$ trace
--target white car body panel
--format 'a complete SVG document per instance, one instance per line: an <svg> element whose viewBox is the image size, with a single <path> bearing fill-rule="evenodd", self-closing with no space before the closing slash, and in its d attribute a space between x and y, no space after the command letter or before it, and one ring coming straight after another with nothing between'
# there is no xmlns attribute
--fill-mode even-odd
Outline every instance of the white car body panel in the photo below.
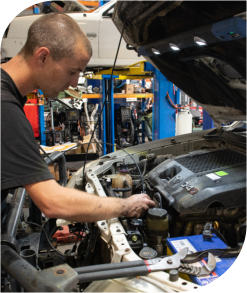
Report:
<svg viewBox="0 0 247 293"><path fill-rule="evenodd" d="M67 14L74 19L79 25L83 31L88 37L91 43L93 50L93 52L92 59L98 59L99 36L98 32L99 24L100 19L98 14L92 14L94 13L88 14L84 14L85 16L84 15L80 13L69 13L71 14ZM96 37L92 37L92 35L96 35ZM91 61L90 60L89 65L91 65Z"/></svg>
<svg viewBox="0 0 247 293"><path fill-rule="evenodd" d="M120 38L120 36L119 32L115 26L112 26L112 22L111 18L105 18L103 15L100 20L99 31L99 58L109 58L114 59L116 54L116 52ZM121 44L118 55L119 60L120 59L132 59L137 58L139 59L136 52L131 50L126 50L126 44L124 40L122 38Z"/></svg>
<svg viewBox="0 0 247 293"><path fill-rule="evenodd" d="M88 37L92 45L93 51L93 55L87 67L98 67L103 66L112 68L120 38L120 34L109 16L103 16L103 13L112 5L117 1L111 1L99 9L92 13L68 13L69 16L76 20L76 21ZM7 38L3 38L1 46L4 52L5 58L12 58L18 53L26 42L28 30L31 24L37 19L43 15L41 13L36 15L32 15L17 17L11 22L7 36ZM118 66L126 66L145 60L143 57L138 57L136 52L131 50L127 50L125 42L123 38L122 40L116 64Z"/></svg>

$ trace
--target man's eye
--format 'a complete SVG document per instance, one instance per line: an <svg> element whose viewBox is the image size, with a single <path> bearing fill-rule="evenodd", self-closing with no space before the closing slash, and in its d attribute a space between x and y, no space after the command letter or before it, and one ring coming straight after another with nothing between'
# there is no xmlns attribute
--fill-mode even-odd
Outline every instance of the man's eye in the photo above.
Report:
<svg viewBox="0 0 247 293"><path fill-rule="evenodd" d="M76 74L76 72L71 72L71 76L72 75Z"/></svg>

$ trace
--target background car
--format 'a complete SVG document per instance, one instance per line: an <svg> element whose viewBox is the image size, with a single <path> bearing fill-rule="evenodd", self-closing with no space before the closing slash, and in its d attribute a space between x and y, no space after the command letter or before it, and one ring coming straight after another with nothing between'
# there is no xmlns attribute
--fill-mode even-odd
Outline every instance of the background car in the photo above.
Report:
<svg viewBox="0 0 247 293"><path fill-rule="evenodd" d="M111 20L116 0L112 0L91 13L87 13L75 10L70 12L67 6L63 9L67 8L66 13L67 14L76 20L91 42L93 50L93 54L87 67L112 67L113 65L120 36L119 32ZM21 49L25 43L27 37L27 33L30 26L35 20L39 18L42 14L37 14L33 15L15 17L6 30L3 37L1 46L2 58L9 59L15 56ZM119 66L127 66L139 62L145 59L142 57L138 57L136 53L132 50L127 50L125 41L122 40L116 65ZM60 11L56 6L52 6L50 10L53 11Z"/></svg>

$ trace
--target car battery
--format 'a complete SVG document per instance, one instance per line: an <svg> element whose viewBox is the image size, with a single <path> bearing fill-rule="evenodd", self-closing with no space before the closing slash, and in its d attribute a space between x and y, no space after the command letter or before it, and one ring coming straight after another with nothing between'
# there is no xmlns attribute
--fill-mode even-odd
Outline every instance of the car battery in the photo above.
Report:
<svg viewBox="0 0 247 293"><path fill-rule="evenodd" d="M224 249L228 247L223 241L213 234L213 236L210 241L203 241L203 235L185 236L167 239L167 254L170 255L176 254L177 252L186 247L188 247L188 254L191 254L195 252L204 250L213 249ZM212 282L226 272L234 262L236 259L235 257L227 258L220 258L216 257L216 267L215 271L211 274L207 276L198 277L191 275L189 275L182 273L179 274L181 278L191 281L199 285L204 286ZM190 264L193 266L202 266L207 263L207 258L198 262Z"/></svg>

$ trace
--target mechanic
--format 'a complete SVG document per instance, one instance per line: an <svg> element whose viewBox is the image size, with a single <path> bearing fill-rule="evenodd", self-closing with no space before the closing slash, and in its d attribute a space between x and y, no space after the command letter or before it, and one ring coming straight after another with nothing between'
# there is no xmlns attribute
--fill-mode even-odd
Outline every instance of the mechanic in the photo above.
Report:
<svg viewBox="0 0 247 293"><path fill-rule="evenodd" d="M140 118L141 116L140 121L144 121L145 122L145 126L146 134L148 138L149 141L152 141L152 108L150 108L148 109L143 112L139 112Z"/></svg>
<svg viewBox="0 0 247 293"><path fill-rule="evenodd" d="M53 98L70 86L76 87L80 73L84 70L92 55L91 44L77 23L70 17L64 14L51 13L38 18L29 28L27 41L19 53L9 61L1 66L1 131L2 138L1 147L1 186L2 202L6 197L9 190L23 186L29 195L45 216L49 218L60 218L76 222L91 222L123 216L132 217L139 217L156 204L145 194L133 195L127 199L111 198L103 198L73 189L69 189L61 186L55 181L40 153L30 124L23 110L26 99L25 95L36 89L41 89L46 96Z"/></svg>

